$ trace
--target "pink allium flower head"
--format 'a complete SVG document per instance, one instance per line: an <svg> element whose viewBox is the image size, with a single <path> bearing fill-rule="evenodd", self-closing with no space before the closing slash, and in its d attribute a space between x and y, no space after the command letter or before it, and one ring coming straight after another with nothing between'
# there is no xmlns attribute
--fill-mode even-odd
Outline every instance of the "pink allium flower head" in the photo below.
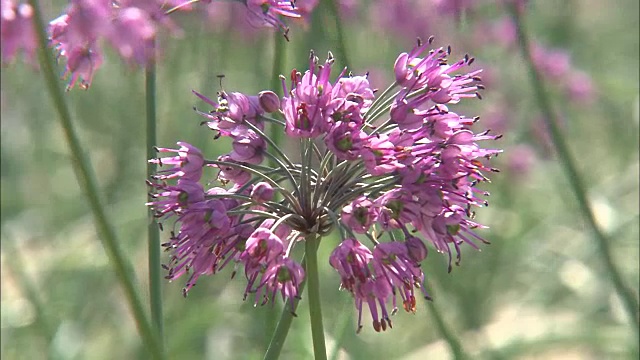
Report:
<svg viewBox="0 0 640 360"><path fill-rule="evenodd" d="M198 276L217 272L230 262L243 269L246 279L245 298L252 294L255 305L271 302L280 294L284 300L298 299L305 272L292 255L300 243L324 236L337 227L343 240L331 253L328 260L341 278L341 288L353 296L358 316L358 331L362 326L362 311L365 304L370 310L374 331L383 331L392 326L390 317L397 309L398 298L407 312L416 312L417 293L427 298L420 263L426 260L429 246L449 257L449 271L454 258L459 263L463 244L477 249L480 242L485 242L475 231L484 227L473 221L475 207L485 206L487 193L478 189L477 184L488 180L484 173L498 171L488 165L490 158L502 151L480 147L482 142L501 138L487 131L476 133L474 129L479 118L468 118L451 111L449 107L466 98L479 98L478 91L483 89L476 71L461 71L474 61L467 56L451 65L447 64L450 48L427 51L426 45L420 44L409 53L400 54L395 65L396 82L378 98L365 76L345 76L346 70L331 80L332 55L322 66L312 52L309 69L303 74L293 70L289 89L283 77L284 96L280 102L269 90L256 95L220 92L217 102L195 92L213 110L198 112L218 137L230 138L232 151L213 160L202 159L189 148L178 151L178 156L158 159L151 162L172 164L173 168L158 174L152 183L154 200L150 204L161 219L176 215L179 232L173 234L167 246L173 253L169 269L170 280L193 270L185 288L189 289ZM293 160L263 131L265 121L280 127L300 145L299 160ZM195 173L191 163L218 168L217 181L224 186L205 190L184 173ZM355 234L363 234L374 250L357 240ZM285 121L270 117L266 113L282 113ZM269 156L267 165L262 155Z"/></svg>
<svg viewBox="0 0 640 360"><path fill-rule="evenodd" d="M1 0L0 3L0 45L2 61L4 64L12 62L17 55L19 51L23 52L27 61L34 63L38 44L32 24L33 10L29 4L23 4L15 5L12 0Z"/></svg>
<svg viewBox="0 0 640 360"><path fill-rule="evenodd" d="M99 66L101 62L101 51L99 47L103 40L107 40L117 51L124 60L130 63L136 63L143 66L156 59L156 51L154 42L159 26L169 29L174 35L179 33L177 26L166 16L164 6L167 2L156 0L123 0L115 2L108 0L72 0L65 14L50 22L48 30L51 42L58 52L59 58L66 59L66 75L70 76L69 90L80 78L80 86L86 89L90 84L93 73Z"/></svg>

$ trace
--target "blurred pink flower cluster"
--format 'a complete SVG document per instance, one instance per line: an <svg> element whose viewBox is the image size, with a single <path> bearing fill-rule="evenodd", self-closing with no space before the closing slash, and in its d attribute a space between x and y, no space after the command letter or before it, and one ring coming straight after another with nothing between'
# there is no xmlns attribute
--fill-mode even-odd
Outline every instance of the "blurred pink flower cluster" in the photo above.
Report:
<svg viewBox="0 0 640 360"><path fill-rule="evenodd" d="M103 62L102 48L104 41L115 49L124 61L132 65L144 66L156 60L158 53L155 42L158 31L167 30L174 35L181 35L181 30L171 18L170 13L180 10L192 10L194 1L182 0L71 0L64 14L49 23L48 32L50 43L57 51L59 59L65 60L64 77L68 78L67 90L73 88L76 84L85 89L90 86L94 75ZM37 45L37 40L32 22L33 10L29 4L16 4L11 0L2 0L1 16L2 62L7 63L13 61L21 49L29 62L34 62ZM280 17L299 18L313 10L315 1L301 8L295 7L295 1L261 0L240 0L249 24L254 27L271 27L280 30L286 38L288 30ZM212 4L205 4L212 8Z"/></svg>
<svg viewBox="0 0 640 360"><path fill-rule="evenodd" d="M32 23L33 9L30 5L24 3L16 5L13 0L0 0L0 36L1 40L0 44L2 63L4 64L12 62L17 56L20 51L24 53L26 60L31 63L35 63L37 44L35 34Z"/></svg>

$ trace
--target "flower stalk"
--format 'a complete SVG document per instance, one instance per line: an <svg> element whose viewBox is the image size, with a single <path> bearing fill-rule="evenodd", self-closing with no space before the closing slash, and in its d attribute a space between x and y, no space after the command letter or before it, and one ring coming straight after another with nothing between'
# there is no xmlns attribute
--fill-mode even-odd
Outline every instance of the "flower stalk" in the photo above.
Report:
<svg viewBox="0 0 640 360"><path fill-rule="evenodd" d="M164 335L162 295L162 277L161 251L159 229L152 210L148 208L148 256L150 301L151 317L154 329L159 340L162 347ZM146 116L146 153L147 159L154 157L156 153L156 71L155 57L146 65L145 72L145 94ZM155 163L151 162L147 162L147 179L156 173L157 167ZM153 49L155 52L155 39Z"/></svg>
<svg viewBox="0 0 640 360"><path fill-rule="evenodd" d="M133 268L121 249L114 230L106 215L102 201L99 195L94 173L86 151L82 148L72 121L69 109L65 101L55 68L55 61L47 45L48 41L38 0L28 0L34 11L34 25L38 41L40 64L48 91L51 97L71 152L71 158L78 182L88 200L92 212L99 237L120 282L122 286L144 344L154 359L163 359L164 355L160 349L159 339L154 334L144 310L140 296L136 288L136 282Z"/></svg>
<svg viewBox="0 0 640 360"><path fill-rule="evenodd" d="M531 54L529 38L524 26L520 12L514 4L510 10L515 23L521 52L524 59L528 66L531 84L539 107L542 112L544 120L550 135L553 145L556 150L562 167L565 172L571 188L576 196L580 211L590 227L602 262L609 276L629 318L630 323L634 330L636 337L640 340L640 324L638 314L638 302L634 294L627 286L613 259L610 244L610 240L597 223L589 200L584 182L577 168L575 160L558 125L558 120L555 114L541 78L537 70Z"/></svg>
<svg viewBox="0 0 640 360"><path fill-rule="evenodd" d="M305 237L305 254L307 255L306 270L308 285L307 291L309 304L309 311L315 360L325 360L327 359L321 308L317 252L320 239L316 234L310 234Z"/></svg>

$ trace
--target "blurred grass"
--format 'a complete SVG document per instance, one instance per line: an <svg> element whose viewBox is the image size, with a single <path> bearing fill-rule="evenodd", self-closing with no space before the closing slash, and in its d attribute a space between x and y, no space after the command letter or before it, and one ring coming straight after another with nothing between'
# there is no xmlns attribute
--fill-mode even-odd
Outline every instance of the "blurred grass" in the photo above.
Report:
<svg viewBox="0 0 640 360"><path fill-rule="evenodd" d="M524 143L536 147L538 156L524 178L506 170L492 176L490 207L478 211L479 221L492 227L480 233L492 243L478 252L465 248L462 264L447 275L445 258L433 252L424 264L436 305L470 357L485 359L602 359L630 359L636 341L599 261L588 232L553 154L546 154L530 130L538 115L524 67L515 52L475 42L447 18L440 18L435 26L436 44L454 43L454 54L472 53L486 70L499 73L502 81L489 85L482 101L454 111L483 115L491 105L507 110L509 130L500 144L506 153L496 159L496 167L507 169L509 150ZM2 293L1 355L3 359L101 359L145 357L134 323L96 236L87 207L75 181L64 142L40 75L21 63L2 69L1 175ZM598 220L611 238L614 256L628 284L638 293L639 272L638 181L638 2L627 0L610 7L594 0L572 1L564 5L551 1L535 2L528 13L533 38L547 46L568 49L575 67L587 72L593 79L598 96L592 104L571 103L554 89L554 103L565 120L565 133L587 182ZM146 279L146 209L143 72L124 66L111 52L88 92L76 90L67 93L83 143L87 147L124 248L136 266L138 279ZM161 38L164 55L158 67L158 143L167 147L182 139L196 145L211 157L227 151L222 142L212 140L214 133L199 125L201 118L191 110L192 106L207 108L189 92L194 89L213 98L220 88L217 74L225 74L222 84L225 90L255 93L271 85L273 35L267 31L250 38L235 30L211 33L197 15L179 15L186 32L184 39ZM170 358L261 359L282 304L254 308L250 301L242 302L243 283L240 276L230 281L230 270L213 277L203 278L185 300L181 295L182 281L164 286L167 350ZM356 313L349 295L338 291L339 278L325 262L338 239L326 238L319 249L322 300L329 352L337 341L341 347L338 358L363 359L445 359L451 356L439 336L427 305L419 302L415 316L401 312L393 317L394 329L378 335L368 325L368 312L364 310L365 328L356 336ZM363 15L344 23L352 71L357 74L370 70L375 87L384 87L383 75L390 79L396 54L409 48L414 39L394 37L391 31L377 29ZM310 47L322 58L328 49L337 53L333 25L318 13L308 30L293 26L284 69L306 69ZM306 302L302 300L282 354L283 360L312 357ZM465 21L478 21L501 14L494 5L486 5ZM36 290L48 318L42 319L30 287ZM42 331L42 320L49 324L54 332L52 345Z"/></svg>

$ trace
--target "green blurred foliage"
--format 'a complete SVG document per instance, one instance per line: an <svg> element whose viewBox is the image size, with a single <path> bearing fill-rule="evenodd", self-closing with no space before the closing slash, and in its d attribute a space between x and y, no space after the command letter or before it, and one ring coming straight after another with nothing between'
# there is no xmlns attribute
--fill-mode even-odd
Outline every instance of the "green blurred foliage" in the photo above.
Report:
<svg viewBox="0 0 640 360"><path fill-rule="evenodd" d="M516 51L478 42L470 30L479 22L495 20L503 14L496 5L483 5L457 22L442 16L435 28L436 45L454 43L454 56L470 52L489 73L499 73L501 81L489 84L481 102L452 107L459 113L484 115L492 108L505 111L509 129L499 144L506 152L494 162L504 172L492 175L490 207L478 210L478 220L491 228L480 233L492 243L477 251L465 248L462 264L447 274L446 256L432 252L423 265L434 303L471 358L484 359L631 359L636 341L559 165L532 129L539 116L522 60ZM67 148L40 73L27 65L18 63L2 68L1 222L2 226L2 311L1 354L3 359L125 359L146 357L126 303L93 228L92 219L73 174ZM532 2L526 15L531 36L546 46L567 50L573 66L592 76L597 98L588 104L572 102L550 84L556 110L564 119L563 128L587 184L598 220L610 237L616 262L636 294L639 280L638 207L638 2L627 0L608 5L600 1ZM144 124L144 73L123 63L110 51L88 92L75 89L66 94L82 141L90 155L113 222L135 267L143 295L147 292ZM213 139L213 133L199 124L202 119L191 108L207 108L191 94L192 88L213 98L221 86L217 75L224 74L223 89L257 94L271 84L274 35L269 29L247 37L232 24L216 31L200 12L176 15L185 32L182 38L163 37L163 54L158 67L158 145L169 147L180 139L198 146L211 158L227 151L225 142ZM262 357L283 305L254 307L250 300L241 301L244 287L241 274L231 281L229 269L214 277L202 278L186 299L181 296L181 281L164 286L166 348L171 359L257 359ZM339 359L446 359L450 356L426 303L420 301L416 315L400 312L393 317L394 329L378 335L368 325L368 310L363 313L365 328L355 335L357 317L350 295L338 290L339 276L321 259L321 290L328 349L339 348ZM394 58L412 45L413 39L400 38L368 21L361 15L344 22L349 62L354 73L370 71L375 87L387 87L377 79L391 79ZM306 70L309 48L319 55L337 49L335 23L322 4L307 27L293 25L284 68ZM301 301L281 359L304 359L312 357L306 302ZM510 150L522 145L531 146L537 154L524 175L509 170ZM330 237L322 242L319 258L326 259L339 239ZM50 19L64 7L58 3L49 10Z"/></svg>

